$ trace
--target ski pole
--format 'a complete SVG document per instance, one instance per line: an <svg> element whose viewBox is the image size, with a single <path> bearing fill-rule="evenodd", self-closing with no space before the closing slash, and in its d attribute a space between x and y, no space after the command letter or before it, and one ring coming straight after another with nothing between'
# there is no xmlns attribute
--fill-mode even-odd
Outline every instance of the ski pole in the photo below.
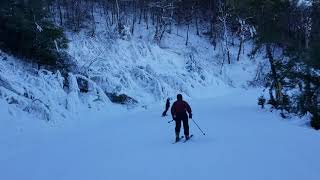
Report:
<svg viewBox="0 0 320 180"><path fill-rule="evenodd" d="M205 134L194 120L192 118L192 120L198 128L203 134L204 136Z"/></svg>
<svg viewBox="0 0 320 180"><path fill-rule="evenodd" d="M170 123L174 121L175 120L172 120L170 121L167 122Z"/></svg>

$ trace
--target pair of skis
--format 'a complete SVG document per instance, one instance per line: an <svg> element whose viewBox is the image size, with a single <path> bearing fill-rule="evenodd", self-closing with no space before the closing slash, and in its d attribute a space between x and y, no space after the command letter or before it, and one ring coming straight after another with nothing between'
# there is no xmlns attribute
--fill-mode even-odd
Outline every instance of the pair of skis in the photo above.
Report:
<svg viewBox="0 0 320 180"><path fill-rule="evenodd" d="M176 141L172 143L175 144L179 142L184 138L186 137L182 136ZM190 140L193 136L194 135L190 135L189 138L190 139L186 139L182 142L185 143Z"/></svg>

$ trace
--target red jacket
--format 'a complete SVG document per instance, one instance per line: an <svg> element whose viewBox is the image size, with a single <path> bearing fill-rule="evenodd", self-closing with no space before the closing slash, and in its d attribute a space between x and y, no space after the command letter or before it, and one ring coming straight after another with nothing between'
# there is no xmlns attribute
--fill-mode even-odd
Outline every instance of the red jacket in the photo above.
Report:
<svg viewBox="0 0 320 180"><path fill-rule="evenodd" d="M185 114L187 111L189 115L192 114L192 111L188 103L182 100L178 100L174 102L171 108L171 113L173 118L174 118L178 115L176 114Z"/></svg>

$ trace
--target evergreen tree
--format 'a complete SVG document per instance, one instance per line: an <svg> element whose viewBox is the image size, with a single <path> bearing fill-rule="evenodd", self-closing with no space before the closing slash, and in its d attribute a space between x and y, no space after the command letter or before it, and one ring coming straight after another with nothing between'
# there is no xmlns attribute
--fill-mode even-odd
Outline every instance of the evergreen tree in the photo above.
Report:
<svg viewBox="0 0 320 180"><path fill-rule="evenodd" d="M311 32L310 47L310 60L309 64L310 64L315 68L320 69L320 28L320 1L318 0L313 0L312 12L311 16L312 26Z"/></svg>
<svg viewBox="0 0 320 180"><path fill-rule="evenodd" d="M1 48L16 55L33 61L41 65L48 65L52 66L57 65L60 56L59 49L67 48L67 40L63 33L63 29L57 27L49 20L48 15L47 3L50 1L36 0L4 0L0 2L0 48Z"/></svg>

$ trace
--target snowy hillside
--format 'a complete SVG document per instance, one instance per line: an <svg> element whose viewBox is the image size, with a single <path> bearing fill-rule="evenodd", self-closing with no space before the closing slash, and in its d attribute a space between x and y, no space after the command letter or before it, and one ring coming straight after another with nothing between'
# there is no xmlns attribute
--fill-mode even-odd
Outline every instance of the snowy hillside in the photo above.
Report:
<svg viewBox="0 0 320 180"><path fill-rule="evenodd" d="M92 107L99 108L102 104L104 108L111 102L98 85L92 81L88 80L89 92L84 95L80 91L77 83L79 79L87 79L80 75L76 75L69 73L66 78L62 77L59 71L55 72L51 72L46 70L37 70L29 64L24 63L17 59L4 53L1 52L0 61L0 98L10 105L9 112L13 117L18 118L20 115L15 113L17 109L21 110L28 114L34 115L36 119L41 119L49 121L53 121L61 119L67 119L78 113L82 107L86 109Z"/></svg>
<svg viewBox="0 0 320 180"><path fill-rule="evenodd" d="M109 92L125 93L141 102L152 102L162 100L168 97L172 97L179 92L191 97L197 96L201 93L201 97L218 95L228 87L238 87L247 86L247 81L253 80L253 78L257 72L258 64L267 67L267 61L263 61L261 57L257 59L249 59L247 55L251 50L251 46L246 44L244 52L241 57L241 61L230 65L222 65L222 57L220 47L214 48L206 38L190 33L188 46L185 45L185 33L184 29L179 29L178 33L167 34L159 46L152 41L154 32L151 29L147 30L142 26L138 26L141 28L136 30L133 37L129 36L126 40L119 39L115 40L102 29L96 33L96 37L89 37L82 33L69 35L70 42L69 54L75 58L80 67L84 68L89 78L93 79L104 89ZM232 54L233 62L236 59L237 47L234 47ZM203 90L209 91L210 90L205 96ZM265 72L269 69L265 67Z"/></svg>
<svg viewBox="0 0 320 180"><path fill-rule="evenodd" d="M90 36L84 31L77 33L67 33L70 41L68 52L75 60L74 72L62 76L60 72L52 72L45 70L39 70L12 57L2 52L0 58L0 79L3 84L0 91L1 98L6 100L10 104L36 116L41 119L52 120L74 116L83 108L105 108L110 102L107 94L125 94L137 101L139 106L147 106L152 103L158 103L169 97L173 98L178 93L182 93L188 98L200 98L220 96L237 87L247 87L249 82L257 76L257 70L267 66L267 61L260 57L250 59L247 55L251 50L251 45L246 42L244 52L241 56L241 61L236 62L236 46L232 51L231 57L233 61L232 65L222 64L221 50L219 46L215 49L206 38L190 33L188 46L185 45L185 37L180 34L186 33L183 28L177 29L175 33L167 34L163 41L158 45L152 41L152 29L147 30L142 26L131 36L123 38L116 38L109 30L105 30L103 24L97 30L95 37ZM85 85L85 92L82 91L83 81ZM269 68L263 68L263 72L267 72Z"/></svg>

